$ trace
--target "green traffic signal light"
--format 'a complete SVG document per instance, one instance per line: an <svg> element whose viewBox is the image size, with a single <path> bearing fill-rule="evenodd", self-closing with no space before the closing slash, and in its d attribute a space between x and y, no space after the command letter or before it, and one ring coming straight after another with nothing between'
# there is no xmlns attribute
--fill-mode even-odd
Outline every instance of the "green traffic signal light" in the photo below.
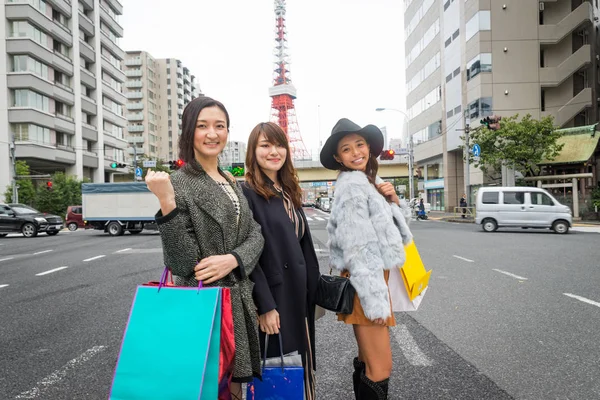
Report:
<svg viewBox="0 0 600 400"><path fill-rule="evenodd" d="M114 162L110 164L111 168L117 168L118 164L115 162Z"/></svg>

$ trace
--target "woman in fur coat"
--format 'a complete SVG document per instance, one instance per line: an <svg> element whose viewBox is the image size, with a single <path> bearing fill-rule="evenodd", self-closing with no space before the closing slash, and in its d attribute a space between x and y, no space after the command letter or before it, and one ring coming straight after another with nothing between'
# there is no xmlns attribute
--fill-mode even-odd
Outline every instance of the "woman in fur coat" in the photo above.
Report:
<svg viewBox="0 0 600 400"><path fill-rule="evenodd" d="M389 379L392 368L392 356L389 335L389 326L395 326L387 283L390 269L402 266L405 260L404 244L412 239L403 211L399 207L400 201L391 183L382 181L377 177L378 165L376 158L383 149L383 135L377 126L368 125L363 128L347 119L341 119L334 127L320 154L321 162L325 168L340 171L335 188L335 196L328 227L331 266L340 271L342 276L348 276L356 292L352 314L338 315L338 320L352 325L358 346L358 355L354 360L353 382L356 399L373 400L387 399Z"/></svg>

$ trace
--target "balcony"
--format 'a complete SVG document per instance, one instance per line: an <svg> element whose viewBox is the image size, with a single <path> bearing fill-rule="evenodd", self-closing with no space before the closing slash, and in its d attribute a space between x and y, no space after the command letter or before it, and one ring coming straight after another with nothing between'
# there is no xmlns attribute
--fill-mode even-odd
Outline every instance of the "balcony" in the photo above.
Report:
<svg viewBox="0 0 600 400"><path fill-rule="evenodd" d="M123 14L123 7L119 0L107 0L107 3L114 9L116 14L121 15Z"/></svg>
<svg viewBox="0 0 600 400"><path fill-rule="evenodd" d="M28 38L6 38L6 50L8 54L27 54L33 56L48 65L52 64L54 57L52 50L39 44Z"/></svg>
<svg viewBox="0 0 600 400"><path fill-rule="evenodd" d="M5 5L6 19L11 20L26 20L36 26L42 26L49 30L51 36L59 40L69 47L72 47L73 41L73 37L71 33L68 29L56 22L49 20L47 16L43 14L39 10L28 4L20 3L9 3Z"/></svg>
<svg viewBox="0 0 600 400"><path fill-rule="evenodd" d="M19 142L15 148L16 157L22 159L34 159L55 162L61 164L74 165L76 159L75 152L72 150L58 148L53 144L45 144L34 142Z"/></svg>
<svg viewBox="0 0 600 400"><path fill-rule="evenodd" d="M128 125L127 130L128 128L128 132L144 132L144 126L142 125Z"/></svg>
<svg viewBox="0 0 600 400"><path fill-rule="evenodd" d="M83 139L94 142L97 142L98 138L98 132L96 128L90 125L86 124L82 124L82 135Z"/></svg>
<svg viewBox="0 0 600 400"><path fill-rule="evenodd" d="M581 91L562 107L551 108L547 108L545 112L542 112L542 116L554 115L555 119L555 125L562 127L585 109L592 106L592 88L586 88Z"/></svg>
<svg viewBox="0 0 600 400"><path fill-rule="evenodd" d="M127 139L128 143L133 144L144 143L144 141L145 141L143 136L139 136L129 135L131 136L127 136Z"/></svg>
<svg viewBox="0 0 600 400"><path fill-rule="evenodd" d="M84 151L83 158L83 166L89 168L98 168L98 159L96 155L93 155L88 153Z"/></svg>
<svg viewBox="0 0 600 400"><path fill-rule="evenodd" d="M101 57L102 59L101 63L102 65L102 69L109 73L112 76L119 82L122 83L126 81L126 77L124 73L121 69L114 66L108 59L103 56Z"/></svg>
<svg viewBox="0 0 600 400"><path fill-rule="evenodd" d="M179 88L179 85L183 86L183 79L181 78L177 78L176 81L178 85Z"/></svg>
<svg viewBox="0 0 600 400"><path fill-rule="evenodd" d="M142 77L143 75L142 70L140 69L132 69L125 71L126 78L127 77Z"/></svg>
<svg viewBox="0 0 600 400"><path fill-rule="evenodd" d="M81 82L85 84L87 86L93 89L97 88L96 87L96 79L94 74L84 68L80 68L81 75L80 73Z"/></svg>
<svg viewBox="0 0 600 400"><path fill-rule="evenodd" d="M126 118L113 112L109 107L103 106L103 118L114 125L121 126L125 126L126 122Z"/></svg>
<svg viewBox="0 0 600 400"><path fill-rule="evenodd" d="M107 83L103 81L102 90L103 94L109 97L116 102L120 104L125 104L126 102L126 98L122 92L116 90L108 84Z"/></svg>
<svg viewBox="0 0 600 400"><path fill-rule="evenodd" d="M538 35L541 44L555 44L561 41L566 36L585 23L591 23L593 16L593 5L589 2L584 2L578 7L559 22L557 24L549 25L538 25Z"/></svg>
<svg viewBox="0 0 600 400"><path fill-rule="evenodd" d="M81 105L82 111L86 112L88 114L93 115L97 115L97 106L96 102L92 99L86 96L82 95L81 98Z"/></svg>
<svg viewBox="0 0 600 400"><path fill-rule="evenodd" d="M125 65L128 66L142 66L142 59L140 58L134 58L130 59L126 59L125 61Z"/></svg>
<svg viewBox="0 0 600 400"><path fill-rule="evenodd" d="M103 31L102 30L100 34L101 38L101 43L110 50L110 52L114 54L117 59L122 60L125 58L125 53L119 46L119 45L114 42L109 38L108 34Z"/></svg>
<svg viewBox="0 0 600 400"><path fill-rule="evenodd" d="M102 4L100 4L100 18L110 27L113 32L115 32L117 36L122 37L123 37L123 29L121 25L114 19L110 16L108 12Z"/></svg>
<svg viewBox="0 0 600 400"><path fill-rule="evenodd" d="M6 75L8 88L15 89L26 88L30 88L41 94L49 97L53 97L54 91L54 85L50 82L32 73L10 73ZM73 104L74 99L71 93L70 104Z"/></svg>
<svg viewBox="0 0 600 400"><path fill-rule="evenodd" d="M128 110L143 110L144 107L142 102L138 102L134 103L127 103L126 107L127 107Z"/></svg>
<svg viewBox="0 0 600 400"><path fill-rule="evenodd" d="M135 114L128 114L127 116L127 120L131 122L140 122L144 120L144 114L142 113L137 113Z"/></svg>
<svg viewBox="0 0 600 400"><path fill-rule="evenodd" d="M85 8L89 10L93 10L94 8L94 0L79 0L80 2L84 4Z"/></svg>
<svg viewBox="0 0 600 400"><path fill-rule="evenodd" d="M84 32L86 34L89 36L94 36L95 34L94 25L93 21L86 16L80 11L79 14L79 26Z"/></svg>
<svg viewBox="0 0 600 400"><path fill-rule="evenodd" d="M94 63L96 60L96 56L94 48L90 45L81 39L80 40L80 53L82 57L83 57L90 62Z"/></svg>
<svg viewBox="0 0 600 400"><path fill-rule="evenodd" d="M68 18L71 18L72 15L71 10L71 6L70 1L60 0L47 0L45 1L51 5L53 9L57 9Z"/></svg>
<svg viewBox="0 0 600 400"><path fill-rule="evenodd" d="M123 148L128 147L127 142L124 138L115 137L110 133L106 131L105 131L103 136L104 140L104 144L115 148Z"/></svg>
<svg viewBox="0 0 600 400"><path fill-rule="evenodd" d="M560 64L555 67L540 68L540 72L539 76L542 87L555 87L559 85L576 72L591 62L591 45L584 45Z"/></svg>
<svg viewBox="0 0 600 400"><path fill-rule="evenodd" d="M141 88L143 87L143 83L141 80L129 81L125 82L125 87L128 88Z"/></svg>
<svg viewBox="0 0 600 400"><path fill-rule="evenodd" d="M143 97L143 92L139 91L134 91L136 92L129 92L125 94L126 98L129 99L142 99Z"/></svg>

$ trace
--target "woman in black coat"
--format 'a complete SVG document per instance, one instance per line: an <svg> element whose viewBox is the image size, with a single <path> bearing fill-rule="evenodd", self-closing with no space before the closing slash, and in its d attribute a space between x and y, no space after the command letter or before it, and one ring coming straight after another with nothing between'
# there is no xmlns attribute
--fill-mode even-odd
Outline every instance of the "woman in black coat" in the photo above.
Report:
<svg viewBox="0 0 600 400"><path fill-rule="evenodd" d="M279 126L271 122L258 124L249 135L246 163L246 181L243 188L255 220L260 224L265 241L264 250L255 269L249 276L254 283L253 295L259 316L260 344L264 347L265 335L281 334L284 354L297 351L302 355L305 372L305 400L315 399L314 373L315 369L314 340L315 333L315 310L314 297L320 273L317 259L309 229L301 204L301 192L296 172L292 164L287 136ZM279 341L276 336L268 342L267 357L280 356Z"/></svg>

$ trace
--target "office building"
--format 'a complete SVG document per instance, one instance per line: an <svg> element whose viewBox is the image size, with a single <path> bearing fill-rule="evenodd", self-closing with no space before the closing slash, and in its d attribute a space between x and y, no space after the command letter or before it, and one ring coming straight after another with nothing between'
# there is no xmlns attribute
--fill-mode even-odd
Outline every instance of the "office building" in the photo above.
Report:
<svg viewBox="0 0 600 400"><path fill-rule="evenodd" d="M0 92L0 191L4 191L13 178L12 160L9 156L13 142L16 159L27 161L33 174L50 174L59 170L80 179L87 178L95 182L111 181L114 173L125 173L126 169L111 169L110 164L115 161L124 163L127 144L124 134L126 122L122 111L126 100L121 87L126 78L120 66L125 55L118 43L124 31L118 21L124 9L118 0L8 0L0 7L4 38L0 51Z"/></svg>
<svg viewBox="0 0 600 400"><path fill-rule="evenodd" d="M405 26L407 105L415 149L415 161L423 177L422 187L433 209L453 210L465 190L463 153L462 148L465 123L476 129L481 118L494 114L505 117L530 113L536 119L553 114L557 126L564 128L593 124L598 121L599 73L600 46L595 26L598 14L597 1L569 0L540 1L536 0L503 1L487 0L405 0ZM471 196L478 186L491 183L481 172L472 167L470 176Z"/></svg>

